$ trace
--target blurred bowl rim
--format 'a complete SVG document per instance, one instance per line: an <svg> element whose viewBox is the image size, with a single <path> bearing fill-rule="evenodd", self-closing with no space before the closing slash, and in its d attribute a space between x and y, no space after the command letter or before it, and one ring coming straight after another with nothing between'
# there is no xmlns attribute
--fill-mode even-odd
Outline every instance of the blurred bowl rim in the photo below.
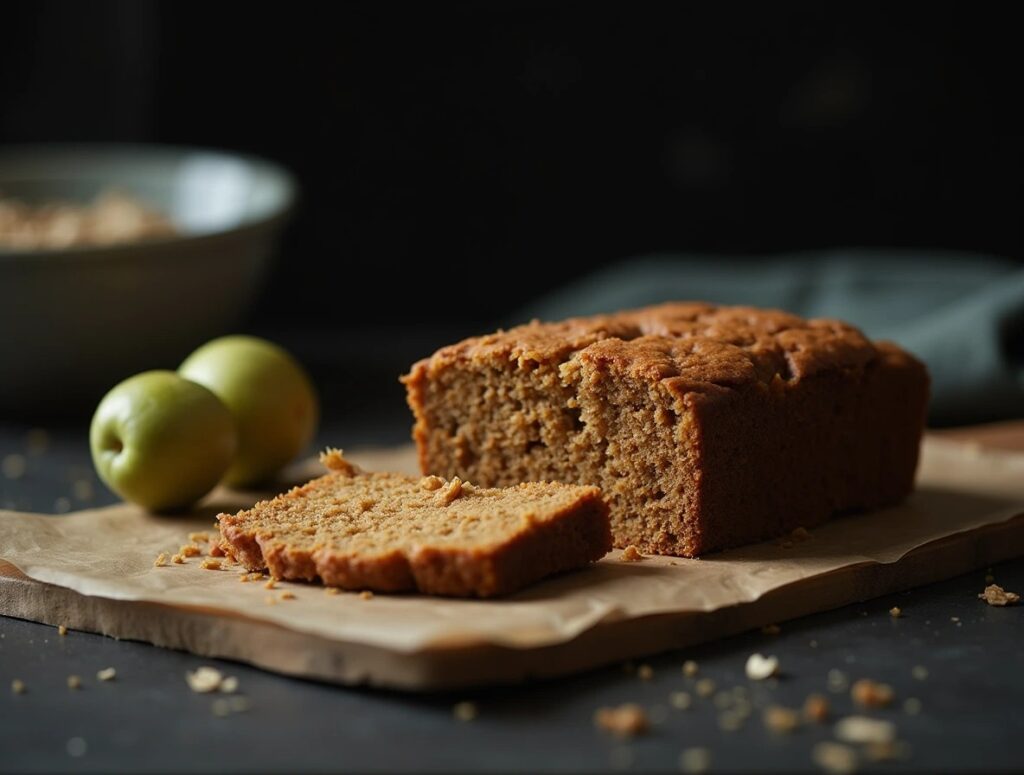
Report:
<svg viewBox="0 0 1024 775"><path fill-rule="evenodd" d="M244 220L230 227L191 233L182 232L173 236L152 238L100 245L82 245L63 248L23 249L11 249L0 246L0 265L44 260L81 259L90 257L97 259L140 258L152 248L197 245L281 225L289 218L295 208L299 195L297 182L293 174L280 164L257 156L210 147L154 143L7 143L0 146L0 194L3 193L3 165L13 158L22 158L31 155L89 154L119 156L177 157L187 155L200 155L220 157L255 167L275 178L282 188L281 204L268 214L249 220Z"/></svg>

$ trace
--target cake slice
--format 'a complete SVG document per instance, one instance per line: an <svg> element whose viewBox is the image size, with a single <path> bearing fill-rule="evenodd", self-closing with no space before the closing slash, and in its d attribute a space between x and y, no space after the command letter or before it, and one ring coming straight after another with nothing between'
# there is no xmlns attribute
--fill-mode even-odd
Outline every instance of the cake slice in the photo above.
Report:
<svg viewBox="0 0 1024 775"><path fill-rule="evenodd" d="M429 594L469 597L490 597L510 593L553 573L583 566L601 558L612 547L608 510L598 487L532 482L500 489L482 489L456 478L445 480L434 476L419 478L390 473L364 473L343 458L339 451L330 451L320 456L330 473L235 515L218 515L223 549L250 570L268 570L276 578L313 581L347 589L397 592L417 590Z"/></svg>

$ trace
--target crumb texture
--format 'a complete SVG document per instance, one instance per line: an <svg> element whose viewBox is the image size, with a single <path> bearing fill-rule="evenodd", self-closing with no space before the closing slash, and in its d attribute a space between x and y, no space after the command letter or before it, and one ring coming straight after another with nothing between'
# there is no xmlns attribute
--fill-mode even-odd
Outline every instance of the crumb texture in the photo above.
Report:
<svg viewBox="0 0 1024 775"><path fill-rule="evenodd" d="M333 460L332 473L240 513L218 516L223 547L251 571L268 570L275 578L315 581L346 589L385 592L418 591L439 595L487 597L510 593L549 574L582 566L599 559L612 547L607 507L597 488L550 483L525 483L502 489L479 488L458 480L434 482L388 473L356 473Z"/></svg>
<svg viewBox="0 0 1024 775"><path fill-rule="evenodd" d="M928 376L922 364L892 344L871 342L856 328L835 320L806 320L784 312L694 303L672 303L639 310L551 323L535 323L457 343L416 364L404 379L416 421L413 433L423 474L466 480L491 487L538 480L597 485L610 504L615 547L647 553L691 556L795 531L794 542L834 513L872 508L900 501L911 491L927 404Z"/></svg>

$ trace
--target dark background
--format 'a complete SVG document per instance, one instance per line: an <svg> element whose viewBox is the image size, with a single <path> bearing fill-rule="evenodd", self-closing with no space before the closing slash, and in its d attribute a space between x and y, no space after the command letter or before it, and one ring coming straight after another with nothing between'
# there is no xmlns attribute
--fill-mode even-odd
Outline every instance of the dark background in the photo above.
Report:
<svg viewBox="0 0 1024 775"><path fill-rule="evenodd" d="M215 146L270 157L296 173L304 193L273 279L248 325L286 343L315 374L327 420L316 443L348 447L408 441L409 417L396 375L441 343L512 317L533 297L595 267L656 250L733 254L870 245L960 249L1024 259L1021 231L1020 30L996 4L568 3L201 3L129 2L6 2L0 12L0 142L137 141ZM608 768L619 745L594 734L593 708L628 701L662 705L670 691L686 687L677 653L653 660L655 679L643 683L616 667L555 683L499 693L411 700L385 693L347 692L230 665L255 707L230 721L233 747L202 696L187 692L180 676L202 662L194 657L76 633L60 639L36 626L4 618L0 630L0 665L29 682L29 694L16 697L0 684L0 768L154 769L313 770L403 767L531 770ZM979 571L954 581L784 625L780 636L749 635L685 652L724 689L742 680L742 662L754 649L779 655L786 675L768 697L792 708L823 687L829 668L890 682L900 698L920 697L925 711L916 717L889 710L914 754L903 770L1019 768L1022 633L1017 611L986 607L974 598L985 582ZM743 733L719 733L714 708L706 702L635 745L635 770L672 769L681 748L708 745L724 770L810 767L809 747L829 734L828 726L774 739L755 718ZM48 511L69 492L71 466L88 466L81 425L53 434L55 448L18 482L0 479L4 507ZM111 663L119 669L116 683L62 696L66 673L87 675ZM482 716L469 728L451 722L451 703L477 700ZM23 451L24 428L2 424L0 453ZM1024 573L1020 562L994 569L1000 583L1020 592ZM89 741L88 759L67 758L66 738L80 735ZM86 421L99 397L85 396L80 421ZM912 676L919 663L931 671L926 683ZM853 710L837 695L837 715Z"/></svg>
<svg viewBox="0 0 1024 775"><path fill-rule="evenodd" d="M1022 258L1018 32L996 5L673 3L330 3L231 4L176 2L40 3L5 5L0 64L0 141L151 141L219 147L270 157L293 170L304 193L259 316L274 315L311 323L461 323L504 319L536 294L613 260L657 250L757 253L821 247L872 245L955 248Z"/></svg>

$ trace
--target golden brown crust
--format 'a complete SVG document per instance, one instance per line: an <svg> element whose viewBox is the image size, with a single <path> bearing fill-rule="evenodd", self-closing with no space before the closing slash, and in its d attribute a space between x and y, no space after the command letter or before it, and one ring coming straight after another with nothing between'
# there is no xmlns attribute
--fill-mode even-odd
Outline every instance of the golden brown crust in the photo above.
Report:
<svg viewBox="0 0 1024 775"><path fill-rule="evenodd" d="M785 312L695 303L671 303L639 310L552 323L537 322L454 344L417 363L404 379L416 421L413 432L423 472L462 477L491 486L538 478L600 486L611 506L616 547L632 544L644 552L692 556L818 524L833 513L879 506L903 499L911 490L927 403L928 377L923 365L893 344L869 341L858 329L836 320L805 320Z"/></svg>
<svg viewBox="0 0 1024 775"><path fill-rule="evenodd" d="M218 518L223 544L235 559L251 570L268 570L276 578L314 581L346 589L397 592L417 590L428 594L487 597L511 593L547 575L597 561L612 547L607 507L597 488L547 483L528 483L502 490L484 489L454 481L432 489L433 482L394 474L356 472L331 457L333 472L236 515L221 514Z"/></svg>
<svg viewBox="0 0 1024 775"><path fill-rule="evenodd" d="M877 356L876 348L858 329L839 321L824 319L807 320L781 311L742 307L721 307L700 303L668 303L643 309L549 323L534 322L490 335L471 338L437 351L433 356L414 365L407 382L431 376L440 369L469 362L507 362L520 368L531 363L565 363L573 355L586 362L600 363L620 375L649 380L681 379L690 384L734 387L756 381L768 384L777 376L787 380L798 380L826 370L862 367Z"/></svg>

